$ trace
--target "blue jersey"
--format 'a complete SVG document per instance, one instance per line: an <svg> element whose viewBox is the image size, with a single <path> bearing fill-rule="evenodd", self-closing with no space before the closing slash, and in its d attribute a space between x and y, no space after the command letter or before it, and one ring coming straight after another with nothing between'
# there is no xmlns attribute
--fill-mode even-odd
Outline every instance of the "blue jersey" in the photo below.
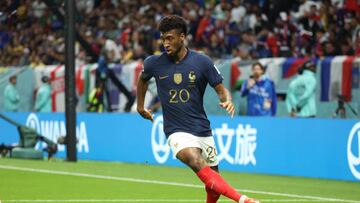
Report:
<svg viewBox="0 0 360 203"><path fill-rule="evenodd" d="M212 135L209 120L208 120L203 107L203 97L207 84L209 84L213 87L222 82L223 79L220 73L209 57L191 50L188 50L186 57L177 64L165 53L148 57L144 62L144 69L142 75L143 79L148 80L152 77L156 78L157 91L162 105L164 120L164 132L167 137L173 133L178 132L186 132L198 136L204 137Z"/></svg>

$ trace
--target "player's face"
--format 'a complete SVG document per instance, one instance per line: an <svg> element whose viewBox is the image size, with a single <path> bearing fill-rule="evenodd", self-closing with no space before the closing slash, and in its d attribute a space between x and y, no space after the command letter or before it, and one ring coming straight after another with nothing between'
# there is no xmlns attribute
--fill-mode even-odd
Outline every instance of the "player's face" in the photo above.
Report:
<svg viewBox="0 0 360 203"><path fill-rule="evenodd" d="M174 29L167 32L163 33L162 32L160 37L163 45L167 54L170 56L174 56L178 54L181 48L184 44L185 37L184 33L180 33L178 30Z"/></svg>

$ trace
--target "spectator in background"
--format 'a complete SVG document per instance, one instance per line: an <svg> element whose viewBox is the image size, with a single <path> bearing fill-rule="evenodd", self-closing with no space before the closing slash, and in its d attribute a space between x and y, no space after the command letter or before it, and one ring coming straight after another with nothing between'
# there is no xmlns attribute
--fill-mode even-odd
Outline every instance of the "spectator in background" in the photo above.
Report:
<svg viewBox="0 0 360 203"><path fill-rule="evenodd" d="M334 43L330 42L326 42L326 44L325 42L323 46L324 48L324 55L327 56L334 56L338 55L338 53L337 49L334 45Z"/></svg>
<svg viewBox="0 0 360 203"><path fill-rule="evenodd" d="M133 104L134 104L135 98L132 94L118 78L112 69L108 67L108 61L107 63L108 58L105 56L100 56L98 62L98 66L96 70L96 82L100 82L103 83L105 92L107 99L107 105L108 103L107 109L110 113L112 111L111 104L110 95L109 91L107 87L107 79L111 79L109 80L118 88L119 92L122 92L127 98L127 102L125 105L124 109L125 113L130 111Z"/></svg>
<svg viewBox="0 0 360 203"><path fill-rule="evenodd" d="M52 107L51 92L52 91L50 83L50 79L48 76L44 76L41 78L42 84L37 91L36 95L35 106L35 111L38 112L50 112L52 111Z"/></svg>
<svg viewBox="0 0 360 203"><path fill-rule="evenodd" d="M355 39L356 39L356 44L358 45L355 51L355 55L358 56L360 56L360 29L359 31Z"/></svg>
<svg viewBox="0 0 360 203"><path fill-rule="evenodd" d="M104 110L104 82L99 80L96 83L95 88L90 92L87 105L87 111L90 112L103 112Z"/></svg>
<svg viewBox="0 0 360 203"><path fill-rule="evenodd" d="M316 95L316 75L315 77L316 69L316 65L311 61L307 61L303 66L299 68L298 75L290 84L287 93L286 99L286 103L287 109L291 117L316 117L316 103L315 99Z"/></svg>
<svg viewBox="0 0 360 203"><path fill-rule="evenodd" d="M327 0L321 1L299 0L295 1L279 0L264 0L170 1L163 2L146 0L132 1L122 1L76 0L77 11L76 26L78 32L90 46L83 46L84 50L93 63L98 59L91 52L100 53L100 46L106 47L114 63L126 63L160 51L159 33L156 29L156 24L164 15L173 14L181 15L191 24L187 42L191 48L223 58L240 57L244 59L253 59L265 57L302 57L331 56L335 54L360 54L360 17L359 6L355 0L349 1ZM63 22L41 0L18 0L14 1L0 1L0 7L4 9L0 16L0 65L8 66L17 65L27 65L34 62L28 59L35 54L46 65L52 65L62 63L65 49L62 30ZM215 43L226 49L214 50L209 50L209 44ZM53 7L61 7L62 1L53 1ZM250 45L252 49L244 49L244 45ZM348 42L346 46L342 46L344 41ZM334 45L326 45L327 41ZM267 27L267 33L262 30ZM94 36L101 36L98 40Z"/></svg>
<svg viewBox="0 0 360 203"><path fill-rule="evenodd" d="M34 17L39 19L39 18L43 17L46 9L46 4L41 0L36 0L34 1L33 1L31 5L31 9L33 13L33 15Z"/></svg>
<svg viewBox="0 0 360 203"><path fill-rule="evenodd" d="M94 4L95 4L94 0L77 0L76 3L76 7L80 12L88 14L92 11L93 11Z"/></svg>
<svg viewBox="0 0 360 203"><path fill-rule="evenodd" d="M241 89L241 96L243 97L247 96L247 116L275 116L277 108L277 100L274 83L268 77L264 75L265 71L265 68L260 62L253 64L252 69L253 75L251 75L249 79L244 82Z"/></svg>
<svg viewBox="0 0 360 203"><path fill-rule="evenodd" d="M16 88L17 80L17 76L16 75L9 77L9 81L10 83L5 87L4 92L4 111L11 112L17 112L19 109L20 96L17 89Z"/></svg>
<svg viewBox="0 0 360 203"><path fill-rule="evenodd" d="M230 22L235 22L237 24L241 23L241 22L246 14L246 8L243 6L241 1L239 0L234 0L233 2L232 0L233 7L232 5L231 12L231 17Z"/></svg>
<svg viewBox="0 0 360 203"><path fill-rule="evenodd" d="M30 64L29 66L32 68L44 68L45 66L45 65L38 54L37 56L35 52L33 52L33 53L30 57L30 59L29 59L31 63Z"/></svg>
<svg viewBox="0 0 360 203"><path fill-rule="evenodd" d="M110 61L111 62L115 63L119 63L121 59L121 53L120 55L121 50L121 46L120 48L112 39L107 38L104 34L100 34L100 37L97 39L100 46L102 47L103 51L103 52Z"/></svg>

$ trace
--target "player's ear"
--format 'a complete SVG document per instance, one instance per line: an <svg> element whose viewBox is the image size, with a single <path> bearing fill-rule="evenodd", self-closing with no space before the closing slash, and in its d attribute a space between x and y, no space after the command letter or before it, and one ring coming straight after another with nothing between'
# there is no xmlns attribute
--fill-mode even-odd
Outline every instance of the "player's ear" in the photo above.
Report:
<svg viewBox="0 0 360 203"><path fill-rule="evenodd" d="M181 40L185 40L186 37L184 33L180 33L180 36Z"/></svg>

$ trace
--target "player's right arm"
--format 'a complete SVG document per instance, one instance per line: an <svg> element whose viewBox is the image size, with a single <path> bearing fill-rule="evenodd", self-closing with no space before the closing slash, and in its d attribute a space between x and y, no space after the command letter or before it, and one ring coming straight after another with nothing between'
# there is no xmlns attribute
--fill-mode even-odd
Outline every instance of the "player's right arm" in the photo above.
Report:
<svg viewBox="0 0 360 203"><path fill-rule="evenodd" d="M137 85L137 110L140 115L144 118L149 120L153 122L153 116L150 109L146 109L144 106L145 97L148 87L148 82L153 76L152 65L154 57L150 56L151 57L146 58L143 65L143 70L139 78Z"/></svg>
<svg viewBox="0 0 360 203"><path fill-rule="evenodd" d="M137 110L140 115L144 118L153 121L153 116L150 109L145 109L144 106L145 95L148 88L148 81L144 79L143 75L140 75L137 85Z"/></svg>

